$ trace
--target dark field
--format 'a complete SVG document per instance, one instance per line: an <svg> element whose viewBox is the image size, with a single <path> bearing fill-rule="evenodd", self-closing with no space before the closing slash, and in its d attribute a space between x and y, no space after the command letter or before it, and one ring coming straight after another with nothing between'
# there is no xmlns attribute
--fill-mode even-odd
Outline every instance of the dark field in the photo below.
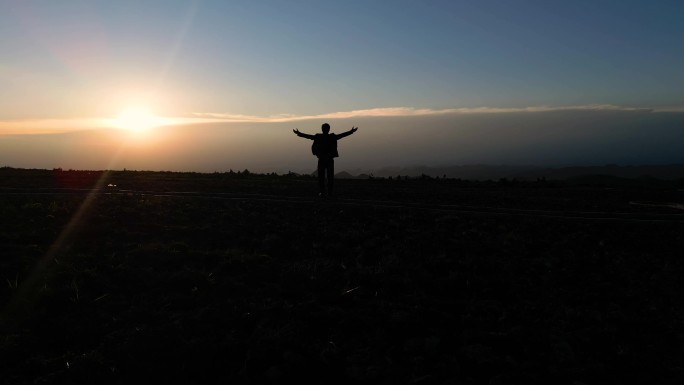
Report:
<svg viewBox="0 0 684 385"><path fill-rule="evenodd" d="M628 183L587 179L592 183L525 182L472 182L453 180L338 180L336 200L315 200L316 182L311 177L139 172L72 172L4 169L0 169L0 295L1 301L0 384L281 383L306 380L318 383L387 384L556 384L679 383L684 377L684 194L678 183Z"/></svg>

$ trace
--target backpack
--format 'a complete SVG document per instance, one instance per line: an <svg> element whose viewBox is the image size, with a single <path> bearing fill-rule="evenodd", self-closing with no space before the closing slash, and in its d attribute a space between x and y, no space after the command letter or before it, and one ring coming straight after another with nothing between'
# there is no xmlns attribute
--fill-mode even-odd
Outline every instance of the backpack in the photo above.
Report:
<svg viewBox="0 0 684 385"><path fill-rule="evenodd" d="M314 139L312 144L311 149L313 155L318 156L321 150L322 144L321 146L321 141L319 140Z"/></svg>

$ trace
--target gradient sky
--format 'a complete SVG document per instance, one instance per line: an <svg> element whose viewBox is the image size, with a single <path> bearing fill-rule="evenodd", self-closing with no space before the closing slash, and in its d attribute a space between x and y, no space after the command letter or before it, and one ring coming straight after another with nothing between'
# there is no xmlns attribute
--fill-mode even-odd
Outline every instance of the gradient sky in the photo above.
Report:
<svg viewBox="0 0 684 385"><path fill-rule="evenodd" d="M232 122L291 122L278 130L295 126L315 132L324 120L349 125L371 116L390 118L413 116L454 116L453 122L439 127L464 129L463 114L524 113L533 121L548 116L548 111L580 111L606 109L614 112L638 110L681 120L684 103L684 3L680 1L595 0L557 1L510 0L486 1L296 1L127 1L7 1L0 2L0 151L22 135L62 135L88 129L107 128L107 122L129 107L141 107L199 130L225 121L224 130L234 130ZM56 137L35 148L34 160L46 155L39 167L60 166L53 150L60 142ZM654 117L644 129L656 132L665 124L672 140L680 139L672 123ZM440 158L434 162L474 162L487 156ZM0 164L23 167L23 160L1 156ZM166 168L162 165L140 161L137 168ZM396 163L407 156L387 154L385 162ZM353 140L374 129L372 119ZM410 130L397 140L412 141ZM165 149L156 147L149 152L157 155ZM98 167L84 160L82 168ZM430 157L420 155L421 161L430 162ZM255 127L242 135L254 135ZM612 135L622 137L618 127ZM571 124L566 135L573 137ZM427 142L425 155L432 151ZM557 125L566 121L550 120Z"/></svg>

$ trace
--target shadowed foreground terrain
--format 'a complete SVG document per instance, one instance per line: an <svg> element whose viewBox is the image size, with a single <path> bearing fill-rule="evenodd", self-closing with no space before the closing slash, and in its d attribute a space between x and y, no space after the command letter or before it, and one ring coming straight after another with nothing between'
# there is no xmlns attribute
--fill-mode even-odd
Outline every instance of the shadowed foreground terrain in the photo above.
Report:
<svg viewBox="0 0 684 385"><path fill-rule="evenodd" d="M676 184L607 186L600 184L474 182L447 180L339 180L337 200L314 200L315 180L311 177L139 172L83 172L1 169L0 174L0 295L1 301L0 382L8 384L153 383L282 383L294 379L309 379L319 383L594 384L635 382L676 384L684 375L684 263L681 252L684 248L684 192Z"/></svg>

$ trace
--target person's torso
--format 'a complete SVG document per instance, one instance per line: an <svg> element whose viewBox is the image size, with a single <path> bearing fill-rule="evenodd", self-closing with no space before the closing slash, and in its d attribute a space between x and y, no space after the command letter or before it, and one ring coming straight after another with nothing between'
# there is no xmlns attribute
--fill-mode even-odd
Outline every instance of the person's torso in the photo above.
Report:
<svg viewBox="0 0 684 385"><path fill-rule="evenodd" d="M338 157L337 146L337 138L335 134L331 133L329 134L316 134L314 140L318 149L317 157L321 158L331 158Z"/></svg>

